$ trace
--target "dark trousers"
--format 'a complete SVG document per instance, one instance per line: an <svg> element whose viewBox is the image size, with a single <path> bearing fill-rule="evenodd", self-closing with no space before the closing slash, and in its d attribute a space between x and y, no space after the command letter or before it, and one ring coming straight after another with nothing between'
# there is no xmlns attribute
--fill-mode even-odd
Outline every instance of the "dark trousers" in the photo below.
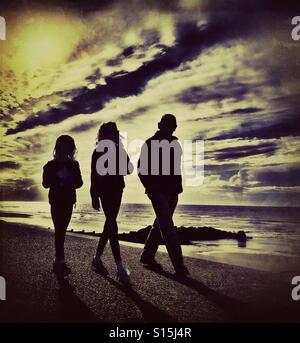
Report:
<svg viewBox="0 0 300 343"><path fill-rule="evenodd" d="M175 268L179 267L183 265L183 260L181 246L177 238L176 233L174 227L173 218L173 214L176 208L178 200L178 195L171 195L159 193L155 193L150 196L149 197L152 203L153 208L155 212L156 216L153 226L147 238L142 255L143 256L151 258L155 256L159 246L159 242L161 238L161 234L166 246L167 250L172 263Z"/></svg>
<svg viewBox="0 0 300 343"><path fill-rule="evenodd" d="M113 256L116 262L121 260L120 248L118 240L118 231L117 218L121 203L122 195L123 191L117 191L117 192L101 194L100 197L101 203L106 219L103 231L100 238L97 250L96 257L100 258L109 239Z"/></svg>
<svg viewBox="0 0 300 343"><path fill-rule="evenodd" d="M73 208L73 202L67 202L63 203L51 203L51 214L55 230L55 242L56 260L64 260L64 244L66 233L69 223L71 219Z"/></svg>

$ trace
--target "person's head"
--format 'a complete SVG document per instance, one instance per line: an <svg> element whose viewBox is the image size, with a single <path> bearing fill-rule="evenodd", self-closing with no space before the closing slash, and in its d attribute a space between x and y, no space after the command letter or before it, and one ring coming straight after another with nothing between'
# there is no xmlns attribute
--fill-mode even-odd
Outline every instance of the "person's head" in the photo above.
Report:
<svg viewBox="0 0 300 343"><path fill-rule="evenodd" d="M75 158L76 148L74 139L71 136L67 135L62 135L57 138L53 154L55 159L59 160L63 160L68 159L75 160Z"/></svg>
<svg viewBox="0 0 300 343"><path fill-rule="evenodd" d="M159 131L160 130L164 135L168 136L172 136L173 132L175 131L177 127L177 123L176 118L173 114L164 114L158 124Z"/></svg>
<svg viewBox="0 0 300 343"><path fill-rule="evenodd" d="M119 131L115 122L108 122L102 124L99 129L97 139L98 143L101 140L106 139L111 140L117 143L119 140Z"/></svg>

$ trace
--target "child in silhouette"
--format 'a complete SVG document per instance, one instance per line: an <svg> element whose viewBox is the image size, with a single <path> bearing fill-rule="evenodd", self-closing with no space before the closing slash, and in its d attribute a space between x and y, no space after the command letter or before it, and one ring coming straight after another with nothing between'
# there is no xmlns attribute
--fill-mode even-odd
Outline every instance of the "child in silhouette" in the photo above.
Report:
<svg viewBox="0 0 300 343"><path fill-rule="evenodd" d="M76 202L76 188L80 188L83 184L79 164L75 159L76 148L74 140L70 135L62 135L57 138L54 150L54 158L45 165L43 169L43 185L45 188L49 188L49 201L51 208L51 214L55 230L55 249L56 253L53 268L54 272L61 275L68 275L70 272L70 268L65 264L64 247L65 236L68 226L71 219L73 207Z"/></svg>

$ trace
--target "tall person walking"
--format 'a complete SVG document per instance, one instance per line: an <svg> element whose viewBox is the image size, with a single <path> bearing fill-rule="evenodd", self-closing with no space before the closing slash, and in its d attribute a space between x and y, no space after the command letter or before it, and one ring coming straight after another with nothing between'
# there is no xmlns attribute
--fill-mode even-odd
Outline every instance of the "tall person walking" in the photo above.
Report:
<svg viewBox="0 0 300 343"><path fill-rule="evenodd" d="M179 193L183 191L182 185L181 168L181 160L182 150L177 138L173 134L177 127L176 117L171 114L165 114L158 124L158 131L150 138L146 141L141 150L141 154L138 164L138 175L152 204L156 217L152 228L147 238L143 251L141 255L140 262L154 268L161 268L160 264L154 259L162 236L175 271L178 276L185 276L190 273L184 264L181 246L177 238L173 221L173 215L177 205Z"/></svg>

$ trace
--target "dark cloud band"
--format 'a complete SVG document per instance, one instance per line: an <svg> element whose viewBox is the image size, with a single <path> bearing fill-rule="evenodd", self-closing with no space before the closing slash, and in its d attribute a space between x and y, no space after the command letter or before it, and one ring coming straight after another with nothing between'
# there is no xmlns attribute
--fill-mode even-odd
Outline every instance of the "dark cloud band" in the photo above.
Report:
<svg viewBox="0 0 300 343"><path fill-rule="evenodd" d="M99 85L94 89L85 88L74 90L74 94L80 92L70 101L65 101L61 103L59 107L53 108L47 111L42 111L30 116L25 120L18 123L16 128L7 129L7 134L12 134L30 129L40 125L46 125L58 123L70 117L80 114L89 114L103 109L106 103L115 98L136 95L142 92L148 81L166 72L177 68L184 62L190 61L197 57L201 52L204 49L218 43L221 44L228 40L237 36L244 32L249 30L250 23L233 17L226 18L218 18L212 21L207 25L200 27L194 22L182 22L177 25L177 39L174 46L166 48L152 60L143 64L143 65L133 72L114 74L106 78L106 85ZM243 96L247 89L236 88L236 92ZM211 97L216 96L212 94Z"/></svg>

